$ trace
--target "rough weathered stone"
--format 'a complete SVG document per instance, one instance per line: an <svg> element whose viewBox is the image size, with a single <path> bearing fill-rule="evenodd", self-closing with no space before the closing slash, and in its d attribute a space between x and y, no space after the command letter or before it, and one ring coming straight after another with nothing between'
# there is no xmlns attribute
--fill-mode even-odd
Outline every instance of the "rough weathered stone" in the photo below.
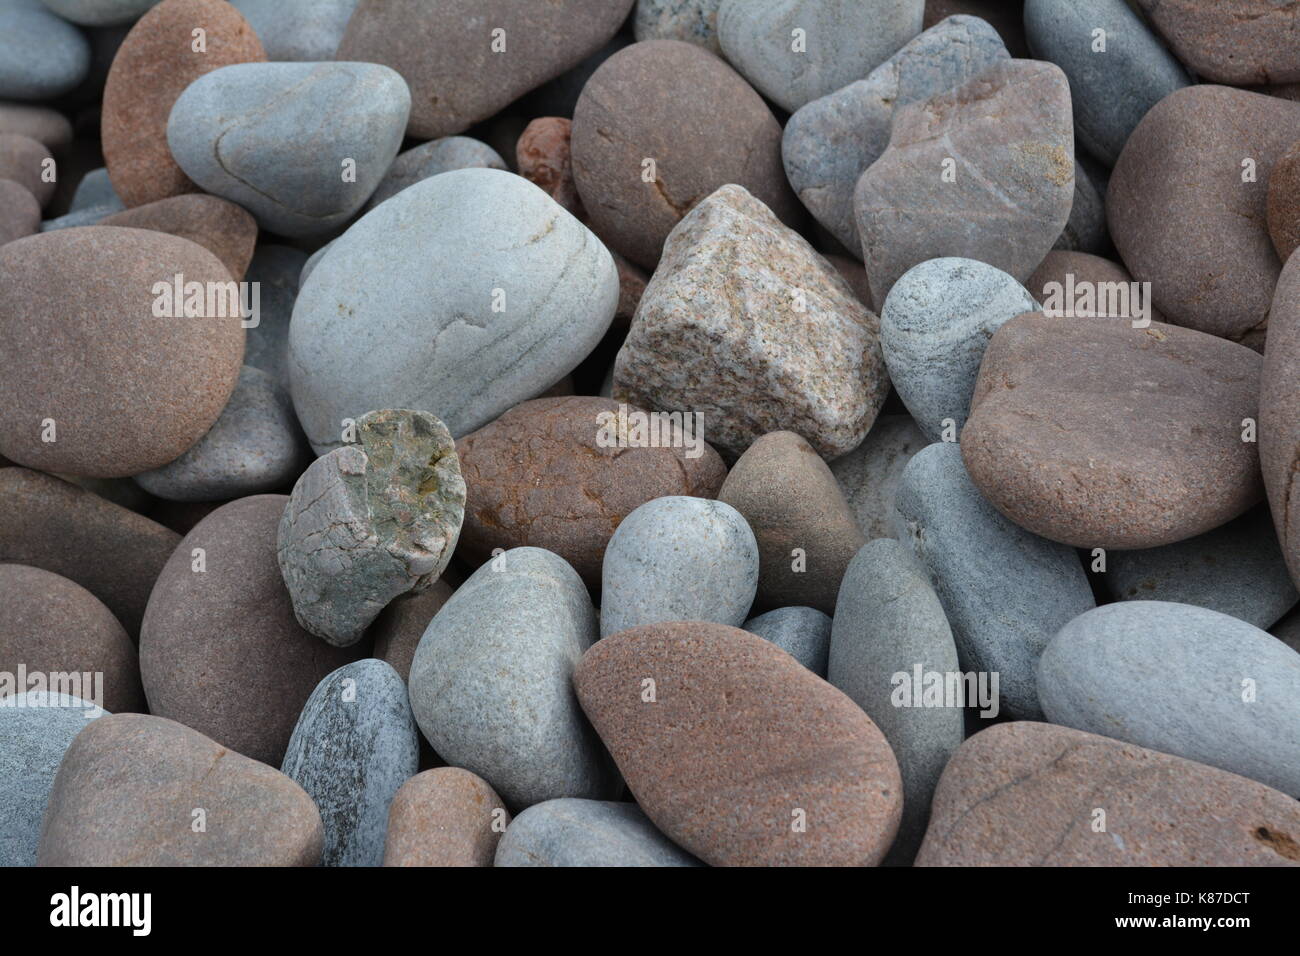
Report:
<svg viewBox="0 0 1300 956"><path fill-rule="evenodd" d="M222 0L166 0L146 13L132 28L114 58L104 91L102 118L103 153L115 191L129 208L170 196L199 191L174 160L166 136L169 114L177 98L196 78L229 64L266 61L266 54L252 27L234 7ZM195 51L192 32L199 23L205 31L204 51Z"/></svg>
<svg viewBox="0 0 1300 956"><path fill-rule="evenodd" d="M408 700L405 683L389 665L373 658L347 664L325 677L307 699L292 735L280 770L308 793L320 812L324 829L323 866L377 866L383 863L390 805L400 786L417 773L419 752L418 736Z"/></svg>
<svg viewBox="0 0 1300 956"><path fill-rule="evenodd" d="M195 242L212 252L223 264L233 279L242 281L254 253L258 232L256 221L244 208L214 196L197 194L188 194L163 199L114 214L99 220L98 225L127 227L171 234Z"/></svg>
<svg viewBox="0 0 1300 956"><path fill-rule="evenodd" d="M407 780L393 797L389 812L383 865L409 867L491 867L503 833L511 822L511 817L502 800L486 781L469 771L452 767L442 767L421 773Z"/></svg>
<svg viewBox="0 0 1300 956"><path fill-rule="evenodd" d="M1293 3L1276 0L1136 0L1138 6L1184 64L1206 81L1238 85L1293 83L1300 79L1300 11Z"/></svg>
<svg viewBox="0 0 1300 956"><path fill-rule="evenodd" d="M83 586L49 571L24 565L0 563L0 673L16 675L22 666L28 673L94 675L91 686L80 686L81 696L112 712L141 711L144 706L136 648L110 610Z"/></svg>
<svg viewBox="0 0 1300 956"><path fill-rule="evenodd" d="M588 867L701 866L700 862L666 838L635 804L568 798L562 798L530 806L510 825L497 847L494 865L500 867Z"/></svg>
<svg viewBox="0 0 1300 956"><path fill-rule="evenodd" d="M154 715L108 715L90 723L72 742L57 772L41 834L38 861L40 866L314 866L321 860L322 820L309 796L293 781L272 768L226 748L189 727ZM194 826L196 809L203 810L203 829Z"/></svg>
<svg viewBox="0 0 1300 956"><path fill-rule="evenodd" d="M1106 211L1111 234L1124 263L1136 281L1150 282L1155 306L1174 323L1236 340L1264 327L1280 265L1266 226L1267 185L1273 166L1300 136L1300 104L1270 96L1211 85L1196 85L1173 92L1150 110L1131 134L1109 180Z"/></svg>
<svg viewBox="0 0 1300 956"><path fill-rule="evenodd" d="M584 88L574 113L571 147L575 181L594 230L609 247L645 269L654 270L670 232L700 202L726 184L737 184L765 204L784 222L794 226L801 217L798 203L786 180L780 157L781 127L762 98L722 60L691 44L666 39L631 45L602 64Z"/></svg>
<svg viewBox="0 0 1300 956"><path fill-rule="evenodd" d="M1194 330L1159 323L1136 329L1124 320L1066 318L1030 313L1009 321L995 333L985 353L960 448L972 481L998 510L1033 533L1082 548L1148 548L1183 540L1217 527L1244 512L1264 496L1254 442L1243 441L1243 429L1257 419L1261 357L1249 348Z"/></svg>
<svg viewBox="0 0 1300 956"><path fill-rule="evenodd" d="M681 622L638 627L603 639L585 654L573 680L582 706L614 758L642 810L674 842L711 865L858 865L879 863L894 839L902 808L901 780L896 760L879 729L851 700L764 639L724 624ZM645 680L654 681L655 704L644 703Z"/></svg>
<svg viewBox="0 0 1300 956"><path fill-rule="evenodd" d="M174 551L156 582L141 629L140 660L143 683L152 714L180 721L248 757L278 766L305 701L323 677L361 654L327 645L298 626L275 559L276 528L289 499L282 495L262 495L240 499L220 507L197 524Z"/></svg>
<svg viewBox="0 0 1300 956"><path fill-rule="evenodd" d="M997 725L969 739L947 765L935 796L930 827L916 864L922 866L1292 866L1300 864L1296 836L1300 831L1300 804L1275 790L1227 772L1095 735L1042 723L1019 722ZM1106 812L1104 832L1090 825L1098 808Z"/></svg>
<svg viewBox="0 0 1300 956"><path fill-rule="evenodd" d="M570 146L572 121L561 117L542 117L532 121L521 135L516 145L517 167L519 174L535 183L564 208L580 220L586 221L586 213L574 181Z"/></svg>
<svg viewBox="0 0 1300 956"><path fill-rule="evenodd" d="M646 290L615 365L613 396L644 408L702 412L710 443L736 456L769 431L790 430L804 437L819 453L831 459L859 445L885 400L889 385L879 344L879 320L861 304L841 277L801 236L784 226L770 210L740 186L728 184L702 202L671 232L662 261Z"/></svg>
<svg viewBox="0 0 1300 956"><path fill-rule="evenodd" d="M638 42L660 39L676 40L694 43L717 55L721 55L721 47L717 35L717 16L721 0L637 0L634 24L635 37Z"/></svg>
<svg viewBox="0 0 1300 956"><path fill-rule="evenodd" d="M1074 194L1074 146L1068 80L1056 65L1034 60L1010 60L996 63L960 87L898 109L888 150L861 176L855 191L855 215L875 302L884 302L895 281L913 265L938 257L967 257L998 267L1022 283L1052 247L1067 224ZM954 178L945 182L945 164Z"/></svg>
<svg viewBox="0 0 1300 956"><path fill-rule="evenodd" d="M400 73L411 89L412 103L408 135L425 140L457 133L495 114L526 93L569 69L610 40L625 20L634 0L566 0L562 3L522 4L509 0L442 0L435 9L421 0L360 0L335 54L337 60L385 64Z"/></svg>
<svg viewBox="0 0 1300 956"><path fill-rule="evenodd" d="M463 519L466 492L453 442L443 423L428 413L405 410L379 410L363 416L355 422L356 444L348 444L314 461L296 483L279 528L277 558L300 625L333 645L346 646L356 643L380 611L397 595L426 588L443 572L455 548Z"/></svg>
<svg viewBox="0 0 1300 956"><path fill-rule="evenodd" d="M930 443L909 415L889 415L878 418L861 446L829 463L831 470L866 540L892 536L894 532L894 500L903 470L913 455Z"/></svg>

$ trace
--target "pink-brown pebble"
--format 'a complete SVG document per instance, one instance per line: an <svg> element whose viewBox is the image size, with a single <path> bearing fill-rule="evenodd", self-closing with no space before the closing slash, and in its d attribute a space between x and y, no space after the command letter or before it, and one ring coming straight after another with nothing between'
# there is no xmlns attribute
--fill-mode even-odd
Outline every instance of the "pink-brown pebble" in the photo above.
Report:
<svg viewBox="0 0 1300 956"><path fill-rule="evenodd" d="M99 221L98 225L127 227L165 233L192 241L212 252L223 263L234 280L242 280L253 255L258 233L256 221L250 213L234 203L207 194L187 194L163 199L114 214Z"/></svg>
<svg viewBox="0 0 1300 956"><path fill-rule="evenodd" d="M36 140L22 134L0 133L0 180L12 180L27 189L36 199L42 208L47 204L54 193L57 184L51 173L57 174L57 167L53 164L52 155L46 147Z"/></svg>
<svg viewBox="0 0 1300 956"><path fill-rule="evenodd" d="M488 783L470 771L451 766L422 772L407 780L396 793L391 802L383 865L407 867L492 867L498 841L512 819L504 803Z"/></svg>
<svg viewBox="0 0 1300 956"><path fill-rule="evenodd" d="M39 203L29 190L15 181L7 179L0 179L0 247L10 242L39 232L41 221L41 208Z"/></svg>

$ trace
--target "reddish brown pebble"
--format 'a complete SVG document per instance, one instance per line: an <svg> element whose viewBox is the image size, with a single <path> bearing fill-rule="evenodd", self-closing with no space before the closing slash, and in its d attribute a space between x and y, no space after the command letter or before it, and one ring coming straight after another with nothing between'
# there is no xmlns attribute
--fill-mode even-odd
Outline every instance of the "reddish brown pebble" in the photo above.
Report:
<svg viewBox="0 0 1300 956"><path fill-rule="evenodd" d="M592 588L598 588L605 548L622 519L645 502L664 496L715 497L726 472L720 456L693 429L689 436L699 444L687 448L680 419L660 447L626 447L638 438L629 428L643 411L599 396L538 399L520 404L490 424L456 443L468 492L458 555L478 565L489 558L494 548L539 547L565 558Z"/></svg>
<svg viewBox="0 0 1300 956"><path fill-rule="evenodd" d="M171 197L111 215L100 221L97 225L128 227L171 234L197 243L212 252L223 264L234 280L242 280L253 255L258 233L256 222L252 215L234 203L207 194L190 194Z"/></svg>
<svg viewBox="0 0 1300 956"><path fill-rule="evenodd" d="M49 177L56 171L50 151L38 141L20 134L0 133L0 180L12 180L27 189L36 199L42 208L48 203L56 188L56 180Z"/></svg>
<svg viewBox="0 0 1300 956"><path fill-rule="evenodd" d="M47 471L93 477L127 477L165 464L180 456L205 434L220 415L235 386L244 352L244 333L238 313L222 317L183 315L185 302L161 295L173 288L177 273L188 283L230 285L231 277L218 258L193 242L161 233L129 228L97 226L65 229L24 238L0 247L0 353L24 358L0 367L0 453L21 464Z"/></svg>
<svg viewBox="0 0 1300 956"><path fill-rule="evenodd" d="M1292 580L1300 582L1300 507L1292 507L1300 480L1300 391L1295 386L1300 380L1300 257L1292 256L1283 270L1275 291L1260 382L1259 437L1258 447L1263 476L1274 525Z"/></svg>
<svg viewBox="0 0 1300 956"><path fill-rule="evenodd" d="M1205 81L1235 85L1288 83L1300 80L1300 8L1289 0L1137 0L1138 6L1181 62Z"/></svg>
<svg viewBox="0 0 1300 956"><path fill-rule="evenodd" d="M875 724L845 695L810 672L788 654L754 634L720 624L683 622L631 628L598 641L583 657L573 679L581 705L614 758L643 812L673 841L711 865L874 865L884 857L898 829L902 803L901 776L892 750Z"/></svg>
<svg viewBox="0 0 1300 956"><path fill-rule="evenodd" d="M1285 264L1300 243L1300 141L1296 141L1274 165L1268 177L1267 220L1270 238L1280 261Z"/></svg>
<svg viewBox="0 0 1300 956"><path fill-rule="evenodd" d="M498 841L511 819L501 799L486 781L467 770L446 767L423 772L407 780L396 793L391 802L383 865L413 867L492 867Z"/></svg>
<svg viewBox="0 0 1300 956"><path fill-rule="evenodd" d="M305 701L324 676L361 655L359 648L335 648L298 626L276 559L276 531L289 497L281 495L261 495L240 499L215 510L185 537L158 576L141 629L140 660L144 688L152 713L174 719L245 755L278 766Z"/></svg>
<svg viewBox="0 0 1300 956"><path fill-rule="evenodd" d="M38 854L39 866L316 866L322 857L323 831L320 815L307 792L277 770L229 750L192 729L161 717L126 714L95 719L73 740L57 772L43 826Z"/></svg>
<svg viewBox="0 0 1300 956"><path fill-rule="evenodd" d="M1109 230L1125 266L1136 281L1151 282L1154 305L1174 323L1240 341L1264 325L1280 267L1266 224L1267 184L1273 167L1300 135L1300 103L1220 86L1194 85L1170 93L1145 115L1125 144L1109 182L1105 206Z"/></svg>
<svg viewBox="0 0 1300 956"><path fill-rule="evenodd" d="M102 602L135 640L155 580L181 539L180 535L149 519L57 477L19 467L0 468L0 501L6 502L0 521L0 560L42 568L78 583Z"/></svg>
<svg viewBox="0 0 1300 956"><path fill-rule="evenodd" d="M1255 446L1248 431L1256 421L1261 357L1246 347L1190 329L1156 323L1137 329L1123 320L1048 317L1030 312L1001 325L986 349L960 446L969 475L983 496L1012 521L1045 538L1084 548L1150 548L1186 539L1222 525L1258 502L1263 492Z"/></svg>
<svg viewBox="0 0 1300 956"><path fill-rule="evenodd" d="M594 231L615 251L647 269L654 269L670 230L698 203L728 183L743 186L788 225L801 220L800 207L786 179L781 158L781 127L762 98L726 63L696 45L679 41L658 40L633 44L604 61L586 84L575 110L572 141L574 176Z"/></svg>
<svg viewBox="0 0 1300 956"><path fill-rule="evenodd" d="M1081 731L1034 721L998 724L968 739L948 762L935 793L928 830L915 866L1300 866L1300 803L1272 788L1225 771Z"/></svg>
<svg viewBox="0 0 1300 956"><path fill-rule="evenodd" d="M586 222L586 215L574 183L570 148L571 120L559 117L544 117L532 120L516 143L518 173L536 184L565 209L582 221Z"/></svg>
<svg viewBox="0 0 1300 956"><path fill-rule="evenodd" d="M12 180L0 179L0 247L10 242L39 232L41 223L41 207L37 200L25 187Z"/></svg>
<svg viewBox="0 0 1300 956"><path fill-rule="evenodd" d="M103 97L101 127L104 158L113 187L127 208L198 190L174 161L166 139L167 121L176 99L197 77L230 64L266 61L266 54L253 28L233 6L223 0L165 0L146 13L127 34L110 67ZM195 29L203 29L202 49L196 49Z"/></svg>
<svg viewBox="0 0 1300 956"><path fill-rule="evenodd" d="M51 150L61 150L73 141L73 126L63 114L51 108L35 104L11 102L0 102L0 133L16 133L35 139Z"/></svg>
<svg viewBox="0 0 1300 956"><path fill-rule="evenodd" d="M411 663L419 643L430 622L455 591L443 577L423 591L396 598L382 611L368 630L368 637L374 641L372 656L389 663L405 683L409 678Z"/></svg>
<svg viewBox="0 0 1300 956"><path fill-rule="evenodd" d="M746 519L757 540L760 553L758 609L808 605L833 615L840 584L847 566L866 541L832 471L806 440L790 431L765 434L737 459L716 497L733 507Z"/></svg>
<svg viewBox="0 0 1300 956"><path fill-rule="evenodd" d="M85 588L62 576L31 566L0 563L0 672L16 674L21 664L29 673L102 675L81 686L82 699L99 698L93 702L113 713L143 710L144 701L135 646L111 611Z"/></svg>

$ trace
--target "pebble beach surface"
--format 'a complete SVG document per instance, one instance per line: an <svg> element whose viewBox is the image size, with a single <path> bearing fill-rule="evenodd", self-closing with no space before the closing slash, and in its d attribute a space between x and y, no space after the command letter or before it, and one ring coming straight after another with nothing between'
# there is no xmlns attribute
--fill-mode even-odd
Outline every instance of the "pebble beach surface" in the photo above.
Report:
<svg viewBox="0 0 1300 956"><path fill-rule="evenodd" d="M1238 0L0 0L0 866L529 867L878 866L1300 866L1300 336L1300 3Z"/></svg>

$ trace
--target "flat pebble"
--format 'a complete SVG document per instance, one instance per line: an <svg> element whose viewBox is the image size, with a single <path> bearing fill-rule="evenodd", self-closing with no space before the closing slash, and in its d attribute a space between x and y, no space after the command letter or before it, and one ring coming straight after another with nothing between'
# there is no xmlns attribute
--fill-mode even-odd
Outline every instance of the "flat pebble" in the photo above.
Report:
<svg viewBox="0 0 1300 956"><path fill-rule="evenodd" d="M533 805L521 813L510 825L497 846L494 865L500 867L634 867L701 866L700 862L666 838L635 804L571 798L562 798Z"/></svg>
<svg viewBox="0 0 1300 956"><path fill-rule="evenodd" d="M398 867L491 867L503 833L511 822L511 817L502 800L486 781L469 771L452 767L441 767L412 776L399 788L390 805L383 865Z"/></svg>
<svg viewBox="0 0 1300 956"><path fill-rule="evenodd" d="M116 203L119 209L125 208L113 187L106 167L100 167L86 173L78 183L69 208L69 213L95 206Z"/></svg>
<svg viewBox="0 0 1300 956"><path fill-rule="evenodd" d="M149 9L157 4L160 0L42 0L45 6L66 20L84 26L95 27L116 26L133 22Z"/></svg>
<svg viewBox="0 0 1300 956"><path fill-rule="evenodd" d="M0 180L10 180L26 188L37 200L41 207L48 205L57 184L49 178L49 172L56 169L50 151L38 141L24 135L12 133L0 133Z"/></svg>
<svg viewBox="0 0 1300 956"><path fill-rule="evenodd" d="M65 115L54 108L30 103L0 102L0 132L21 134L37 140L53 151L70 145L73 138L72 125Z"/></svg>
<svg viewBox="0 0 1300 956"><path fill-rule="evenodd" d="M823 678L826 674L831 634L831 618L816 608L801 606L791 606L772 610L745 621L742 629L765 639L788 653L812 672Z"/></svg>
<svg viewBox="0 0 1300 956"><path fill-rule="evenodd" d="M73 89L85 78L90 66L90 47L84 34L75 26L57 16L40 0L6 0L0 7L0 98L27 100L52 99Z"/></svg>

